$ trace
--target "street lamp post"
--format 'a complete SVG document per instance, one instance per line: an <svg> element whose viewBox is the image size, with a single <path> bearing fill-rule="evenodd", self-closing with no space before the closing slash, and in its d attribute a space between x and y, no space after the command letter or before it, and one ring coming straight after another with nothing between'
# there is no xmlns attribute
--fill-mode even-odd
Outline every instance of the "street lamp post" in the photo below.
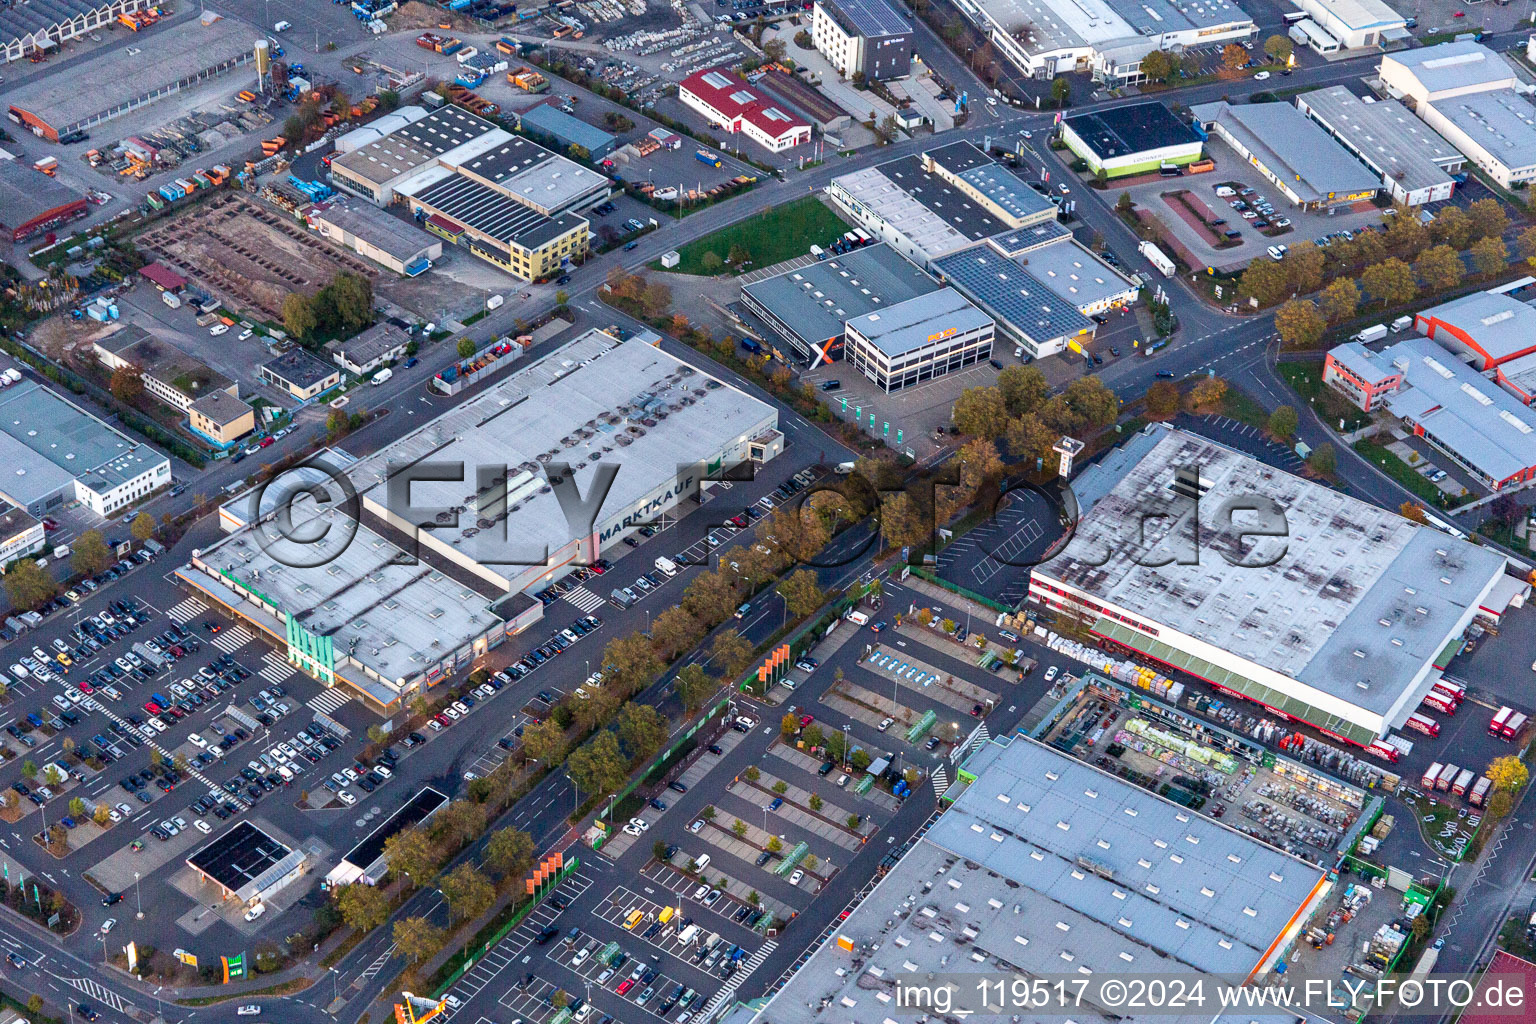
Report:
<svg viewBox="0 0 1536 1024"><path fill-rule="evenodd" d="M136 919L141 920L145 917L142 908L142 904L140 882L140 872L134 871L137 910Z"/></svg>

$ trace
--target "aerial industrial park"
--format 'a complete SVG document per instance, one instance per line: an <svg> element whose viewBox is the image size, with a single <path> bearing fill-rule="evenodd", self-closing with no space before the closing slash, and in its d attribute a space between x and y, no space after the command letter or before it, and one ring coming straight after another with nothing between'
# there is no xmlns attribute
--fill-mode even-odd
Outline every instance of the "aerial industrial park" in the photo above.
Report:
<svg viewBox="0 0 1536 1024"><path fill-rule="evenodd" d="M1435 0L291 0L0 0L0 782L0 1023L659 1024L1157 1020L1326 1024L1531 1020L1536 991L1536 805L1527 806L1536 724L1536 33L1520 5Z"/></svg>

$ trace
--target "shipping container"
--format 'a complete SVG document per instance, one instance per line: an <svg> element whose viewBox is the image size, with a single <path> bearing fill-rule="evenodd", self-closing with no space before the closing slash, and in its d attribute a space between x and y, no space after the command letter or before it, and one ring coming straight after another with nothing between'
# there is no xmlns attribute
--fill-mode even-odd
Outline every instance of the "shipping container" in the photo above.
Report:
<svg viewBox="0 0 1536 1024"><path fill-rule="evenodd" d="M1527 722L1528 718L1524 713L1514 713L1504 723L1500 734L1501 738L1507 740L1513 740L1520 734Z"/></svg>
<svg viewBox="0 0 1536 1024"><path fill-rule="evenodd" d="M1421 789L1427 791L1431 791L1435 789L1439 775L1444 768L1444 764L1439 762L1433 762L1424 773L1421 779Z"/></svg>
<svg viewBox="0 0 1536 1024"><path fill-rule="evenodd" d="M1469 802L1475 807L1483 807L1486 803L1491 787L1491 780L1483 776L1477 780L1469 796Z"/></svg>
<svg viewBox="0 0 1536 1024"><path fill-rule="evenodd" d="M1430 737L1438 737L1440 730L1439 723L1425 715L1416 712L1409 715L1405 724L1408 728Z"/></svg>
<svg viewBox="0 0 1536 1024"><path fill-rule="evenodd" d="M1487 729L1488 735L1499 736L1503 735L1503 727L1510 717L1515 713L1511 707L1501 706L1488 725Z"/></svg>
<svg viewBox="0 0 1536 1024"><path fill-rule="evenodd" d="M1455 778L1460 774L1461 770L1459 767L1453 764L1447 764L1442 770L1436 782L1436 789L1441 792L1448 791Z"/></svg>
<svg viewBox="0 0 1536 1024"><path fill-rule="evenodd" d="M1451 791L1455 796L1466 796L1476 777L1474 773L1470 770L1462 770L1452 784Z"/></svg>

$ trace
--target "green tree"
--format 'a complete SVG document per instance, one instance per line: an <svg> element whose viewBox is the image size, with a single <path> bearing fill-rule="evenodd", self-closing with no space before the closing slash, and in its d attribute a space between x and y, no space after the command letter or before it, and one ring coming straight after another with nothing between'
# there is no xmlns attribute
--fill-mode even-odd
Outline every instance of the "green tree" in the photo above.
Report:
<svg viewBox="0 0 1536 1024"><path fill-rule="evenodd" d="M1291 284L1289 272L1279 263L1265 259L1252 260L1239 279L1239 288L1242 293L1255 299L1262 305L1269 305L1279 301L1291 292Z"/></svg>
<svg viewBox="0 0 1536 1024"><path fill-rule="evenodd" d="M752 662L754 657L752 645L735 629L726 629L717 634L710 647L710 660L729 678L734 678L746 670Z"/></svg>
<svg viewBox="0 0 1536 1024"><path fill-rule="evenodd" d="M1504 270L1508 263L1508 250L1502 239L1497 236L1486 236L1473 243L1470 252L1473 265L1478 273L1485 276L1492 276Z"/></svg>
<svg viewBox="0 0 1536 1024"><path fill-rule="evenodd" d="M825 600L825 596L817 583L816 575L812 570L800 569L791 574L776 588L777 592L783 599L790 614L799 617L807 616L817 610Z"/></svg>
<svg viewBox="0 0 1536 1024"><path fill-rule="evenodd" d="M783 844L777 835L771 835L767 840L765 846L766 850L771 853L778 853L782 851Z"/></svg>
<svg viewBox="0 0 1536 1024"><path fill-rule="evenodd" d="M156 530L156 523L153 517L146 512L142 512L130 523L130 532L134 540L141 543L151 538Z"/></svg>
<svg viewBox="0 0 1536 1024"><path fill-rule="evenodd" d="M610 730L602 730L570 755L566 763L567 770L575 784L588 795L613 793L622 785L628 774L628 765L620 749L617 737Z"/></svg>
<svg viewBox="0 0 1536 1024"><path fill-rule="evenodd" d="M69 802L68 807L71 815L77 817L83 817L86 811L86 807L83 799L77 796L72 798Z"/></svg>
<svg viewBox="0 0 1536 1024"><path fill-rule="evenodd" d="M1306 294L1315 291L1322 286L1326 256L1325 252L1313 242L1300 242L1290 248L1281 262L1281 266L1287 271L1291 291L1296 294Z"/></svg>
<svg viewBox="0 0 1536 1024"><path fill-rule="evenodd" d="M128 405L136 404L145 391L141 371L136 367L129 364L121 366L114 370L109 380L109 390L114 397Z"/></svg>
<svg viewBox="0 0 1536 1024"><path fill-rule="evenodd" d="M1390 218L1385 234L1386 245L1392 253L1406 260L1413 260L1431 244L1429 231L1409 208L1401 208L1394 217Z"/></svg>
<svg viewBox="0 0 1536 1024"><path fill-rule="evenodd" d="M626 696L637 691L654 680L662 671L664 667L648 638L636 631L610 640L604 649L601 664L605 687L613 688L617 693Z"/></svg>
<svg viewBox="0 0 1536 1024"><path fill-rule="evenodd" d="M451 802L436 813L430 824L430 833L433 840L448 851L454 850L483 833L486 822L486 809L481 805L468 799L459 799Z"/></svg>
<svg viewBox="0 0 1536 1024"><path fill-rule="evenodd" d="M1041 417L1032 412L1015 418L1010 423L1005 440L1008 452L1016 458L1040 458L1049 463L1055 458L1052 448L1060 438L1060 432L1053 430L1042 421Z"/></svg>
<svg viewBox="0 0 1536 1024"><path fill-rule="evenodd" d="M495 889L490 880L473 863L466 861L446 874L441 880L440 890L453 915L456 920L472 920L488 910L495 899Z"/></svg>
<svg viewBox="0 0 1536 1024"><path fill-rule="evenodd" d="M1357 313L1360 296L1359 288L1351 278L1338 278L1329 283L1320 296L1320 309L1328 323L1335 324L1351 318Z"/></svg>
<svg viewBox="0 0 1536 1024"><path fill-rule="evenodd" d="M1411 270L1406 263L1395 258L1389 258L1365 268L1361 276L1361 283L1366 291L1385 306L1409 302L1414 298L1418 290Z"/></svg>
<svg viewBox="0 0 1536 1024"><path fill-rule="evenodd" d="M303 339L309 337L314 331L317 325L317 320L312 302L300 293L290 292L285 296L282 306L282 319L286 332L295 338Z"/></svg>
<svg viewBox="0 0 1536 1024"><path fill-rule="evenodd" d="M732 826L732 832L739 838L744 837L748 831L748 827L745 822L738 818L734 822Z"/></svg>
<svg viewBox="0 0 1536 1024"><path fill-rule="evenodd" d="M630 702L624 705L619 711L616 724L620 745L632 761L643 759L659 751L669 738L669 723L667 717L651 705Z"/></svg>
<svg viewBox="0 0 1536 1024"><path fill-rule="evenodd" d="M1271 414L1268 421L1268 430L1273 436L1282 441L1288 441L1295 433L1299 420L1295 409L1287 405L1283 405L1276 408Z"/></svg>
<svg viewBox="0 0 1536 1024"><path fill-rule="evenodd" d="M433 925L422 917L408 917L395 922L393 936L396 952L414 965L429 959L441 949L448 936L445 930Z"/></svg>
<svg viewBox="0 0 1536 1024"><path fill-rule="evenodd" d="M755 765L749 765L746 769L744 773L745 778L750 782L757 782L761 774L760 769Z"/></svg>
<svg viewBox="0 0 1536 1024"><path fill-rule="evenodd" d="M1307 460L1309 468L1319 475L1330 476L1337 470L1337 456L1335 450L1331 444L1325 442L1317 446L1311 453Z"/></svg>
<svg viewBox="0 0 1536 1024"><path fill-rule="evenodd" d="M388 920L390 912L389 898L381 887L360 883L340 887L335 892L337 907L344 923L355 930L367 932L383 924Z"/></svg>
<svg viewBox="0 0 1536 1024"><path fill-rule="evenodd" d="M526 726L522 738L523 753L526 757L547 766L553 766L563 759L566 743L564 729L554 717L549 717L540 722Z"/></svg>
<svg viewBox="0 0 1536 1024"><path fill-rule="evenodd" d="M1519 757L1512 755L1504 755L1492 760L1484 774L1490 781L1495 789L1504 792L1517 792L1525 786L1529 779L1529 771Z"/></svg>
<svg viewBox="0 0 1536 1024"><path fill-rule="evenodd" d="M1144 55L1141 64L1141 70L1148 80L1159 83L1166 83L1172 75L1173 67L1173 62L1169 53L1161 50L1156 50Z"/></svg>
<svg viewBox="0 0 1536 1024"><path fill-rule="evenodd" d="M408 829L388 838L384 845L384 855L391 872L397 876L408 876L413 884L419 886L427 883L444 857L424 829L417 827Z"/></svg>
<svg viewBox="0 0 1536 1024"><path fill-rule="evenodd" d="M1467 218L1470 224L1472 241L1482 238L1498 238L1508 229L1509 219L1498 199L1489 197L1475 201L1467 209Z"/></svg>
<svg viewBox="0 0 1536 1024"><path fill-rule="evenodd" d="M1035 365L1009 365L997 374L996 387L1001 396L1008 416L1015 416L1038 411L1050 395L1051 388L1042 371Z"/></svg>
<svg viewBox="0 0 1536 1024"><path fill-rule="evenodd" d="M818 795L813 793L809 798L808 805L812 811L820 811L824 805L823 799Z"/></svg>
<svg viewBox="0 0 1536 1024"><path fill-rule="evenodd" d="M663 661L670 662L683 652L691 649L699 642L705 631L701 623L682 606L673 606L656 615L651 626L651 641Z"/></svg>
<svg viewBox="0 0 1536 1024"><path fill-rule="evenodd" d="M99 530L93 529L84 532L72 543L71 565L76 572L88 575L97 574L112 564L115 559Z"/></svg>
<svg viewBox="0 0 1536 1024"><path fill-rule="evenodd" d="M24 558L11 563L4 576L4 588L11 607L20 610L31 610L54 596L58 590L58 583L33 558Z"/></svg>
<svg viewBox="0 0 1536 1024"><path fill-rule="evenodd" d="M1233 77L1242 69L1249 59L1247 51L1243 46L1237 43L1228 43L1223 47L1222 54L1223 71L1229 77Z"/></svg>
<svg viewBox="0 0 1536 1024"><path fill-rule="evenodd" d="M781 796L787 792L788 784L783 780L779 780L774 782L771 788L774 793Z"/></svg>
<svg viewBox="0 0 1536 1024"><path fill-rule="evenodd" d="M1284 63L1290 60L1293 50L1293 43L1287 36L1276 34L1267 38L1264 44L1264 52L1277 62Z"/></svg>
<svg viewBox="0 0 1536 1024"><path fill-rule="evenodd" d="M1416 265L1416 269L1419 277L1430 291L1440 291L1450 288L1460 281L1465 271L1460 255L1448 245L1441 244L1428 249L1422 253Z"/></svg>
<svg viewBox="0 0 1536 1024"><path fill-rule="evenodd" d="M1071 82L1064 77L1057 77L1052 84L1051 91L1052 99L1057 107L1066 107L1071 102Z"/></svg>
<svg viewBox="0 0 1536 1024"><path fill-rule="evenodd" d="M1453 249L1460 250L1471 244L1476 227L1466 211L1455 205L1448 205L1438 211L1429 225L1430 236L1436 244L1449 244Z"/></svg>
<svg viewBox="0 0 1536 1024"><path fill-rule="evenodd" d="M30 759L24 759L21 771L24 777L30 780L35 780L38 773L37 765Z"/></svg>
<svg viewBox="0 0 1536 1024"><path fill-rule="evenodd" d="M484 862L504 878L512 878L522 875L532 867L535 854L535 845L530 833L517 828L507 827L492 833L485 847Z"/></svg>
<svg viewBox="0 0 1536 1024"><path fill-rule="evenodd" d="M787 713L781 717L781 737L786 741L792 740L800 729L798 716L793 713Z"/></svg>
<svg viewBox="0 0 1536 1024"><path fill-rule="evenodd" d="M1229 389L1227 382L1219 377L1204 377L1193 387L1190 394L1191 402L1197 409L1212 410L1220 408Z"/></svg>
<svg viewBox="0 0 1536 1024"><path fill-rule="evenodd" d="M1304 299L1292 299L1280 306L1275 312L1275 327L1284 345L1289 348L1311 348L1316 346L1326 332L1327 322L1315 303Z"/></svg>
<svg viewBox="0 0 1536 1024"><path fill-rule="evenodd" d="M952 418L955 425L963 434L990 439L997 439L1007 430L1009 419L1008 412L1002 392L996 387L983 386L966 388L953 406Z"/></svg>
<svg viewBox="0 0 1536 1024"><path fill-rule="evenodd" d="M712 251L704 252L701 258L701 265L704 270L713 275L719 273L725 263L718 254Z"/></svg>
<svg viewBox="0 0 1536 1024"><path fill-rule="evenodd" d="M1146 415L1150 419L1163 420L1171 417L1177 413L1180 405L1180 395L1177 385L1168 380L1157 380L1146 390L1144 406Z"/></svg>
<svg viewBox="0 0 1536 1024"><path fill-rule="evenodd" d="M683 703L685 711L690 715L702 708L705 701L720 685L709 677L700 664L693 663L683 667L677 674L674 680L674 687Z"/></svg>
<svg viewBox="0 0 1536 1024"><path fill-rule="evenodd" d="M474 356L477 350L476 342L472 338L465 336L458 341L456 348L457 354L460 359L468 359Z"/></svg>
<svg viewBox="0 0 1536 1024"><path fill-rule="evenodd" d="M1536 227L1529 227L1522 230L1517 237L1516 250L1520 258L1530 263L1536 260Z"/></svg>

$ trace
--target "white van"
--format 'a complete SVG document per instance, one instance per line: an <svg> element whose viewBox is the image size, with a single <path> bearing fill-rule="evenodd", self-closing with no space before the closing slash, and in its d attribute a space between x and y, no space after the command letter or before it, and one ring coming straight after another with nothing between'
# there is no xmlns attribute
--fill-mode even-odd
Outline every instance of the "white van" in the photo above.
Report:
<svg viewBox="0 0 1536 1024"><path fill-rule="evenodd" d="M656 559L654 564L657 569L669 577L676 576L679 570L677 564L667 557L663 556Z"/></svg>
<svg viewBox="0 0 1536 1024"><path fill-rule="evenodd" d="M286 20L278 21L274 26L274 31L281 33L292 27L290 22Z"/></svg>
<svg viewBox="0 0 1536 1024"><path fill-rule="evenodd" d="M697 870L701 873L707 868L711 860L710 855L706 853L701 855L695 859L695 863Z"/></svg>

